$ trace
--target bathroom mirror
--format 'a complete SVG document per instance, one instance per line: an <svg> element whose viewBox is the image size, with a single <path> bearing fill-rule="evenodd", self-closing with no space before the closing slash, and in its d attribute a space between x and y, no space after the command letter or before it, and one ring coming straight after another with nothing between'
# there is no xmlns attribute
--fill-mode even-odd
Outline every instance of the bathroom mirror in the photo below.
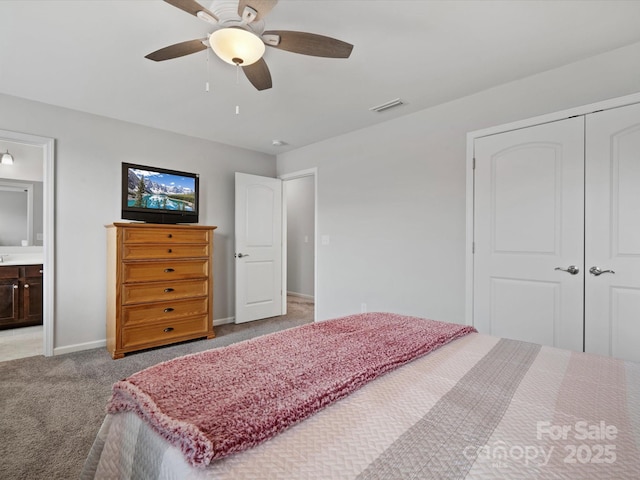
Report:
<svg viewBox="0 0 640 480"><path fill-rule="evenodd" d="M0 178L0 226L0 247L7 246L42 246L43 218L43 186L42 182Z"/></svg>

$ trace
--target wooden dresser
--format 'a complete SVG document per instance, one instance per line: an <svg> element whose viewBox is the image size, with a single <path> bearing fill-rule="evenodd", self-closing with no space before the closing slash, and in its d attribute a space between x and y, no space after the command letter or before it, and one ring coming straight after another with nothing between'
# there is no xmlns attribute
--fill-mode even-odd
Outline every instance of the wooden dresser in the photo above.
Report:
<svg viewBox="0 0 640 480"><path fill-rule="evenodd" d="M213 284L212 265L214 226L186 225L166 225L135 223L115 223L107 226L108 237L107 292L107 348L114 359L122 358L125 353L202 337L213 338Z"/></svg>

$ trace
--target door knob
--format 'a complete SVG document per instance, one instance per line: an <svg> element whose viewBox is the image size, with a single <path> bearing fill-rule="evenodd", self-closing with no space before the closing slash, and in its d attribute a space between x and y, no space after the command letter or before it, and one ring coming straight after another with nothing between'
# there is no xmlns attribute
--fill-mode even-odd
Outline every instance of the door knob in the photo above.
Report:
<svg viewBox="0 0 640 480"><path fill-rule="evenodd" d="M248 257L250 255L248 254L239 253L235 256L238 258Z"/></svg>
<svg viewBox="0 0 640 480"><path fill-rule="evenodd" d="M557 267L553 270L558 270L570 273L571 275L575 275L579 273L579 267L578 269L575 265L571 265L566 269L564 269L560 267Z"/></svg>
<svg viewBox="0 0 640 480"><path fill-rule="evenodd" d="M598 276L604 273L608 273L615 274L615 271L609 269L605 270L601 270L599 267L595 266L594 266L589 269L589 271L590 273L595 276Z"/></svg>

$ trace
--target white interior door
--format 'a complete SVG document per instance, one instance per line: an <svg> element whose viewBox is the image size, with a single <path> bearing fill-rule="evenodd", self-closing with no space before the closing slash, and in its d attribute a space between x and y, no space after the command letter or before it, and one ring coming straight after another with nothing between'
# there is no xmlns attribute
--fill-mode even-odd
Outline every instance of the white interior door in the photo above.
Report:
<svg viewBox="0 0 640 480"><path fill-rule="evenodd" d="M282 314L282 185L279 179L239 173L235 174L235 245L236 267L236 304L235 323L241 323Z"/></svg>
<svg viewBox="0 0 640 480"><path fill-rule="evenodd" d="M582 351L583 341L584 167L584 117L579 117L480 138L475 140L474 263L473 324L481 333ZM568 270L572 264L580 271L573 274L556 268Z"/></svg>
<svg viewBox="0 0 640 480"><path fill-rule="evenodd" d="M637 344L640 339L640 105L633 105L587 115L586 202L585 266L587 270L595 266L605 273L598 275L587 273L585 279L585 351L592 352L640 362L640 349Z"/></svg>

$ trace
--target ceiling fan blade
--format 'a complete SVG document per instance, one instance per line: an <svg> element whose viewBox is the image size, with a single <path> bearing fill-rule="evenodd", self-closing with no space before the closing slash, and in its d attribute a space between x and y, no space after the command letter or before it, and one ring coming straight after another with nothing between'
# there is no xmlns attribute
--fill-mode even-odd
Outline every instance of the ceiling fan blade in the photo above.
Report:
<svg viewBox="0 0 640 480"><path fill-rule="evenodd" d="M205 39L199 39L195 40L191 40L172 45L153 52L145 56L145 58L156 61L163 61L187 55L207 49L208 47L202 42L207 40Z"/></svg>
<svg viewBox="0 0 640 480"><path fill-rule="evenodd" d="M178 8L192 15L198 16L198 12L203 12L211 17L215 20L219 20L212 12L205 8L196 1L194 0L164 0L165 2Z"/></svg>
<svg viewBox="0 0 640 480"><path fill-rule="evenodd" d="M278 31L267 31L263 33L263 39L267 45L280 49L301 54L314 56L334 58L348 58L353 48L351 44L326 36L306 32L288 31L280 30Z"/></svg>
<svg viewBox="0 0 640 480"><path fill-rule="evenodd" d="M272 87L272 81L269 69L263 58L250 65L244 66L242 68L247 78L257 90L261 91Z"/></svg>
<svg viewBox="0 0 640 480"><path fill-rule="evenodd" d="M250 20L253 21L258 21L268 14L277 3L278 0L239 0L238 7L238 15L243 19L245 7L249 7L256 11L257 13L256 17Z"/></svg>

